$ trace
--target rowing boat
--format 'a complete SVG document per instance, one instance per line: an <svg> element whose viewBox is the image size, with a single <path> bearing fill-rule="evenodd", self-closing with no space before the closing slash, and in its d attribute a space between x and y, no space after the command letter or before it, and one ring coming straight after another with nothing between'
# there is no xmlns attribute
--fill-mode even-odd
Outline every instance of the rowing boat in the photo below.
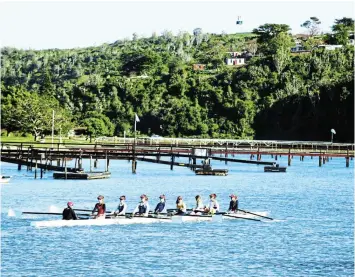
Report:
<svg viewBox="0 0 355 277"><path fill-rule="evenodd" d="M4 176L0 175L0 183L8 183L10 181L11 177L12 176Z"/></svg>
<svg viewBox="0 0 355 277"><path fill-rule="evenodd" d="M30 226L39 227L53 227L76 226L91 226L114 225L143 224L162 223L170 223L193 222L216 221L223 219L248 219L257 220L258 216L257 215L264 216L268 213L266 212L261 212L255 213L256 215L245 213L239 212L231 214L207 215L177 215L169 217L164 216L152 217L154 216L144 217L120 217L101 219L91 219L69 220L60 220L38 221L32 221Z"/></svg>
<svg viewBox="0 0 355 277"><path fill-rule="evenodd" d="M146 224L166 222L172 222L171 217L164 217L160 218L156 217L135 217L131 218L127 217L115 217L117 218L103 219L91 219L69 220L60 220L38 221L32 221L30 226L39 227L52 227L75 226L96 226L109 225L113 225L120 224L118 225L137 224Z"/></svg>

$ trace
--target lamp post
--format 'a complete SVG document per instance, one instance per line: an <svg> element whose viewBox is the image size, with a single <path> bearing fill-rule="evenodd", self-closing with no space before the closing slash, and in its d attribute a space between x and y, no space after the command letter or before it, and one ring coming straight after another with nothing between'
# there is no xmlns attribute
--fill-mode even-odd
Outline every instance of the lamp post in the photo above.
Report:
<svg viewBox="0 0 355 277"><path fill-rule="evenodd" d="M333 143L333 135L337 133L336 132L334 129L331 129L331 143Z"/></svg>
<svg viewBox="0 0 355 277"><path fill-rule="evenodd" d="M53 149L54 135L54 120L55 112L53 109L52 118L52 147Z"/></svg>

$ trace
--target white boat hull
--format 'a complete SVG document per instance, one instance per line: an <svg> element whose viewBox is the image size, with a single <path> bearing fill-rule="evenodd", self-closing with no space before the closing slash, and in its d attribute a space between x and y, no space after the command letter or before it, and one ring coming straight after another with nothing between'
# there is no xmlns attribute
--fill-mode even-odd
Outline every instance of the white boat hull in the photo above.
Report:
<svg viewBox="0 0 355 277"><path fill-rule="evenodd" d="M166 219L137 217L129 218L121 217L123 218L103 219L99 219L77 220L61 220L39 221L35 221L31 222L31 226L38 227L54 227L75 226L94 226L111 225L120 224L118 225L137 224L147 224L165 222L172 222L172 219Z"/></svg>
<svg viewBox="0 0 355 277"><path fill-rule="evenodd" d="M121 217L109 219L68 220L61 220L39 221L32 221L30 226L39 227L53 227L76 226L92 226L115 225L142 224L163 223L170 223L193 222L216 221L227 219L256 219L260 219L260 217L250 214L241 212L226 215L202 216L193 216L189 215L185 216L174 216L170 218L162 217L158 218L150 217L132 217L134 218ZM266 216L268 212L254 212L262 216Z"/></svg>
<svg viewBox="0 0 355 277"><path fill-rule="evenodd" d="M8 183L9 182L11 178L0 178L0 183Z"/></svg>

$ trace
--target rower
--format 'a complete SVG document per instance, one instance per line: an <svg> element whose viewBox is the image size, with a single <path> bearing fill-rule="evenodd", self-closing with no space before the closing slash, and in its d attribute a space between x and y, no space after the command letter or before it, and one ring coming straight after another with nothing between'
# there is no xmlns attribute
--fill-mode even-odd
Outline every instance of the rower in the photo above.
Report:
<svg viewBox="0 0 355 277"><path fill-rule="evenodd" d="M117 216L121 215L125 215L127 209L127 205L125 201L126 199L127 198L123 195L121 196L120 197L120 202L117 208L114 213Z"/></svg>
<svg viewBox="0 0 355 277"><path fill-rule="evenodd" d="M183 198L180 196L179 195L176 201L176 205L177 213L176 211L175 215L185 215L186 213L186 205L183 201Z"/></svg>
<svg viewBox="0 0 355 277"><path fill-rule="evenodd" d="M208 208L206 209L209 213L214 214L214 213L219 211L219 204L216 199L217 197L217 195L213 193L209 195L210 199L210 203Z"/></svg>
<svg viewBox="0 0 355 277"><path fill-rule="evenodd" d="M196 202L196 206L190 214L193 215L200 215L205 211L206 207L203 203L202 199L200 195L196 195L195 198Z"/></svg>
<svg viewBox="0 0 355 277"><path fill-rule="evenodd" d="M143 216L147 217L149 213L149 208L148 197L144 194L143 194L140 196L141 200L140 202L135 209L132 214L132 216L138 215L139 216Z"/></svg>
<svg viewBox="0 0 355 277"><path fill-rule="evenodd" d="M67 208L64 209L62 214L63 218L63 220L75 220L79 219L75 212L72 208L73 206L73 202L68 202L67 204Z"/></svg>
<svg viewBox="0 0 355 277"><path fill-rule="evenodd" d="M166 204L165 202L166 198L164 194L159 196L160 201L157 205L154 212L157 214L163 213L167 213L165 205Z"/></svg>
<svg viewBox="0 0 355 277"><path fill-rule="evenodd" d="M94 213L97 212L96 216L94 217L97 219L105 219L106 207L106 205L104 203L104 196L100 195L99 194L98 198L97 198L99 202L97 203L92 211L92 216L94 216Z"/></svg>
<svg viewBox="0 0 355 277"><path fill-rule="evenodd" d="M238 196L233 194L230 195L231 200L229 206L229 208L227 212L230 213L237 213L238 209Z"/></svg>

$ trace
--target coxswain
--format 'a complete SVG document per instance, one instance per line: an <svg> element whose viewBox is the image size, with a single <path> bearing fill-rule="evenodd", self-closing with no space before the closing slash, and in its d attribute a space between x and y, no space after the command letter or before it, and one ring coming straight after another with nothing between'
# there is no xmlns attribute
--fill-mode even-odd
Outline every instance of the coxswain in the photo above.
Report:
<svg viewBox="0 0 355 277"><path fill-rule="evenodd" d="M132 216L136 216L136 215L140 216L144 216L147 217L149 213L149 208L148 197L144 194L143 194L140 196L141 200L135 209L132 214Z"/></svg>
<svg viewBox="0 0 355 277"><path fill-rule="evenodd" d="M117 216L121 215L125 215L127 209L126 198L123 194L121 197L120 195L120 202L117 208L114 213Z"/></svg>
<svg viewBox="0 0 355 277"><path fill-rule="evenodd" d="M74 206L73 202L69 202L68 201L67 206L63 211L62 216L63 216L63 220L75 220L79 219L72 207Z"/></svg>
<svg viewBox="0 0 355 277"><path fill-rule="evenodd" d="M186 213L186 205L183 201L183 198L180 196L178 196L176 201L176 205L177 213L176 211L175 215L185 215Z"/></svg>
<svg viewBox="0 0 355 277"><path fill-rule="evenodd" d="M238 210L238 196L233 194L231 195L230 196L231 200L229 206L229 208L227 212L230 213L236 213Z"/></svg>
<svg viewBox="0 0 355 277"><path fill-rule="evenodd" d="M99 202L97 203L92 211L92 216L94 216L94 213L97 212L96 216L94 217L97 219L105 219L106 207L106 205L104 203L104 196L100 195L99 194L98 198L97 198Z"/></svg>
<svg viewBox="0 0 355 277"><path fill-rule="evenodd" d="M209 195L210 199L209 207L206 210L211 214L213 214L219 211L219 204L216 199L217 197L217 195L213 193Z"/></svg>
<svg viewBox="0 0 355 277"><path fill-rule="evenodd" d="M202 199L200 195L196 195L195 198L196 202L196 206L190 214L193 215L200 215L205 211L206 207L203 203Z"/></svg>
<svg viewBox="0 0 355 277"><path fill-rule="evenodd" d="M160 195L159 198L160 200L156 207L154 211L156 214L165 213L167 213L166 209L165 205L166 207L166 201L165 203L166 198L164 194L162 195Z"/></svg>

